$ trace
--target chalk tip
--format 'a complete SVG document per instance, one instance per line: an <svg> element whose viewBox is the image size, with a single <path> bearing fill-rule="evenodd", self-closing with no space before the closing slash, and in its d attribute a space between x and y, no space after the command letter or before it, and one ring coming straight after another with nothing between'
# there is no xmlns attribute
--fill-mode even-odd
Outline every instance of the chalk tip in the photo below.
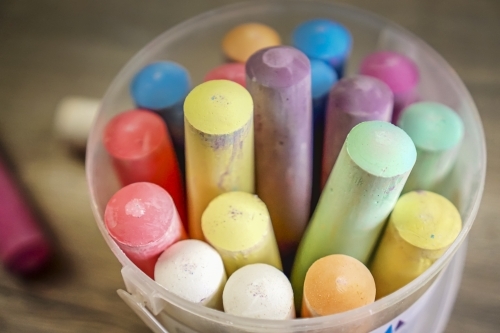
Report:
<svg viewBox="0 0 500 333"><path fill-rule="evenodd" d="M380 121L366 121L355 126L348 135L345 143L347 152L351 158L360 168L373 175L379 177L388 178L402 175L411 171L415 163L417 155L415 146L408 134L400 128L388 122Z"/></svg>
<svg viewBox="0 0 500 333"><path fill-rule="evenodd" d="M177 63L170 61L161 61L145 65L133 78L130 87L130 91L133 99L138 107L156 111L171 107L181 102L189 92L191 86L189 73L186 68Z"/></svg>
<svg viewBox="0 0 500 333"><path fill-rule="evenodd" d="M295 312L292 287L288 279L281 271L274 267L266 264L258 263L245 266L234 272L228 280L224 289L223 296L224 309L226 313L246 317L260 319L277 319L275 320L291 319L295 316Z"/></svg>
<svg viewBox="0 0 500 333"><path fill-rule="evenodd" d="M273 88L284 88L292 86L302 81L311 75L311 66L309 60L305 54L296 48L288 46L275 46L260 50L252 55L248 60L246 64L246 74L249 81L258 83L266 87Z"/></svg>
<svg viewBox="0 0 500 333"><path fill-rule="evenodd" d="M366 56L363 60L360 67L360 74L375 77L386 83L394 93L403 93L415 89L419 81L419 71L415 62L411 59L403 54L392 51L377 51Z"/></svg>
<svg viewBox="0 0 500 333"><path fill-rule="evenodd" d="M464 127L462 119L454 110L443 104L435 102L425 101L427 102L419 102L412 104L404 109L399 119L398 124L412 139L418 148L430 151L444 151L456 147L462 140L464 133Z"/></svg>
<svg viewBox="0 0 500 333"><path fill-rule="evenodd" d="M295 28L292 34L292 45L305 53L308 57L327 61L338 58L345 58L350 52L352 44L352 37L348 29L341 24L332 20L326 19L315 19L304 22Z"/></svg>
<svg viewBox="0 0 500 333"><path fill-rule="evenodd" d="M230 134L244 127L253 118L253 101L249 92L239 84L228 80L212 80L200 84L191 91L186 98L184 104L184 115L189 124L199 131L203 133L214 135L219 135Z"/></svg>
<svg viewBox="0 0 500 333"><path fill-rule="evenodd" d="M281 43L281 39L277 31L265 24L254 22L249 22L236 26L226 33L222 41L222 48L225 55L230 59L238 62L245 63L253 53L261 49L282 44Z"/></svg>

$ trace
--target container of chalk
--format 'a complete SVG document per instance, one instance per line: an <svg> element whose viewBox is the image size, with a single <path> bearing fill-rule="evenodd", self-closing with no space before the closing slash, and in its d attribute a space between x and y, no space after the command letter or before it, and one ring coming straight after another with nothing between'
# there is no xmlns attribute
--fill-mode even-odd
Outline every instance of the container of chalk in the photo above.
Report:
<svg viewBox="0 0 500 333"><path fill-rule="evenodd" d="M485 140L479 114L466 87L443 58L423 41L396 25L379 17L348 6L318 1L282 0L267 0L232 4L192 18L163 33L132 58L116 77L104 97L87 145L86 170L95 218L105 240L121 264L125 288L118 291L119 295L154 332L210 333L215 332L240 333L247 332L286 333L308 332L323 333L348 332L398 333L443 332L452 308L459 286L466 254L467 235L475 220L483 191L486 165ZM103 134L107 123L117 114L135 108L129 89L131 80L143 67L160 60L177 62L188 70L194 87L200 85L211 70L227 63L228 59L222 48L223 37L235 27L248 23L259 23L270 27L280 35L281 45L292 45L293 31L303 23L316 19L331 20L345 27L350 33L353 41L349 56L344 63L344 77L360 73L361 60L379 50L399 52L412 60L419 69L418 97L422 101L432 101L447 105L459 115L464 125L463 139L457 153L456 162L444 184L446 196L458 209L463 225L456 239L428 269L412 281L396 291L371 303L355 309L319 317L278 319L244 317L192 302L168 290L148 276L131 261L110 236L106 228L104 214L107 203L120 187L111 159L107 153L103 141ZM214 140L208 128L205 138L216 146L222 142ZM230 136L221 136L222 141Z"/></svg>

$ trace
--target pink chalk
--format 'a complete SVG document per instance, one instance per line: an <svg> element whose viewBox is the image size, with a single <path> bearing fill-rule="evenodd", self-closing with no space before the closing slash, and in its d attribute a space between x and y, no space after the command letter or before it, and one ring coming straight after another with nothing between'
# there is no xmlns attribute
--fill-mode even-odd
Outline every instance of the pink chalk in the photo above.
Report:
<svg viewBox="0 0 500 333"><path fill-rule="evenodd" d="M380 51L368 55L363 61L360 68L360 74L375 77L387 84L394 95L394 109L392 119L392 123L396 124L400 113L404 108L418 100L417 92L417 88L419 81L419 71L417 66L413 60L399 53L391 51Z"/></svg>
<svg viewBox="0 0 500 333"><path fill-rule="evenodd" d="M104 217L106 227L110 235L133 263L153 279L155 264L160 254L167 248L179 240L186 238L186 234L172 199L170 195L162 188L155 184L144 182L140 182L126 186L114 194L107 204Z"/></svg>
<svg viewBox="0 0 500 333"><path fill-rule="evenodd" d="M212 80L218 80L223 79L232 81L237 83L246 88L246 82L245 63L226 63L215 68L210 71L204 78L204 82Z"/></svg>
<svg viewBox="0 0 500 333"><path fill-rule="evenodd" d="M182 178L176 155L165 124L161 117L153 112L138 109L124 112L112 118L105 128L104 137L104 146L113 159L113 164L123 185L127 185L137 182L151 182L164 188L172 197L183 222L187 224L185 200Z"/></svg>
<svg viewBox="0 0 500 333"><path fill-rule="evenodd" d="M32 273L41 268L47 261L50 255L50 246L48 241L40 229L30 209L23 199L20 192L8 172L1 159L0 160L0 259L6 268L16 273L23 274L27 274Z"/></svg>

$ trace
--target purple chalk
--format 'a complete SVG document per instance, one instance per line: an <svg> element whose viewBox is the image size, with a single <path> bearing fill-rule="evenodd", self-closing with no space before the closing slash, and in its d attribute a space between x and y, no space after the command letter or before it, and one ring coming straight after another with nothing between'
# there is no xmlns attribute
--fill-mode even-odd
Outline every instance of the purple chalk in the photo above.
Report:
<svg viewBox="0 0 500 333"><path fill-rule="evenodd" d="M353 76L341 79L332 89L329 96L326 118L321 183L322 188L327 180L348 134L353 127L362 122L376 120L390 122L393 108L393 94L387 84L375 78L362 75Z"/></svg>
<svg viewBox="0 0 500 333"><path fill-rule="evenodd" d="M396 124L402 109L418 100L417 90L419 81L419 71L417 66L414 61L399 53L391 51L380 51L368 55L363 61L360 68L360 74L374 77L386 83L394 94L394 109L392 119L392 123Z"/></svg>
<svg viewBox="0 0 500 333"><path fill-rule="evenodd" d="M252 55L246 65L247 87L254 101L256 176L257 194L266 204L269 210L279 247L283 254L288 254L298 245L308 220L311 194L312 170L312 114L311 91L311 69L309 60L302 52L292 47L278 46L261 50Z"/></svg>

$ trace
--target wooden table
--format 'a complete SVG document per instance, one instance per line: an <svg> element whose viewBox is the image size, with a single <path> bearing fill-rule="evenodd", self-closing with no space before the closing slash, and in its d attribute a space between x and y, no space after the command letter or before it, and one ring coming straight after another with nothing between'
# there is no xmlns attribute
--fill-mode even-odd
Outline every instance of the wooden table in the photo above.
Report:
<svg viewBox="0 0 500 333"><path fill-rule="evenodd" d="M56 255L48 269L34 279L18 279L0 270L0 332L150 332L117 295L115 290L123 286L118 262L107 247L98 231L89 207L83 160L54 138L52 124L56 103L66 95L80 95L99 98L125 62L155 36L175 24L198 13L229 2L222 0L198 1L164 1L103 0L99 1L1 0L0 5L0 140L30 198L37 209L45 227L56 243ZM496 258L500 227L497 213L500 197L500 160L497 153L500 135L500 0L351 0L346 2L382 15L402 25L424 39L447 59L468 86L481 113L489 147L488 177L481 210L471 233L467 261L461 288L447 332L466 332L483 333L500 331L500 266Z"/></svg>

